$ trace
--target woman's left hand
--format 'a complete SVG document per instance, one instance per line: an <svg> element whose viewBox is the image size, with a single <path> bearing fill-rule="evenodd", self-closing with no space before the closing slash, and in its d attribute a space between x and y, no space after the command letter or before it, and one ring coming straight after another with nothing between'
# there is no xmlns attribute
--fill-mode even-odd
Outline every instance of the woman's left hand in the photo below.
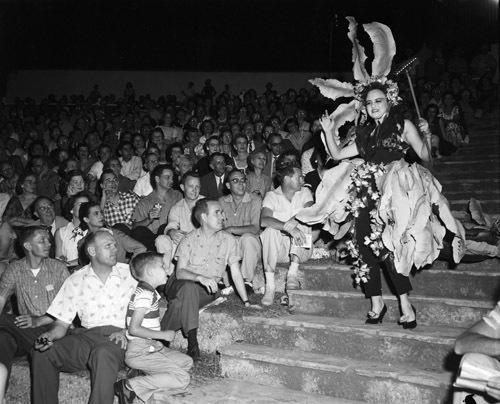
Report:
<svg viewBox="0 0 500 404"><path fill-rule="evenodd" d="M430 134L430 130L428 122L424 118L420 118L418 122L418 127L420 132L426 135L429 134Z"/></svg>

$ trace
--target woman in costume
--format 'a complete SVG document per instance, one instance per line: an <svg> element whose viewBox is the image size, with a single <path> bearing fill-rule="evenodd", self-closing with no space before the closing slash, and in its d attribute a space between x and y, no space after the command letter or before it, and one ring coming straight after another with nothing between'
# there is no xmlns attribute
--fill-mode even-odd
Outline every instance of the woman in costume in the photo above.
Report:
<svg viewBox="0 0 500 404"><path fill-rule="evenodd" d="M399 115L394 107L399 101L397 84L387 79L396 47L391 32L387 26L376 22L362 25L374 44L374 57L371 77L366 71L364 50L356 39L357 22L349 16L349 38L353 44L354 76L358 83L354 85L333 80L316 79L311 82L319 87L322 94L330 98L353 97L349 104L342 104L329 116L325 115L320 121L324 132L324 141L331 157L343 162L326 172L316 194L316 204L297 215L297 219L311 224L321 222L339 240L349 231L353 237L346 243L354 262L354 275L357 283L362 283L365 294L371 301L371 309L368 313L366 323L373 324L381 323L387 309L382 296L380 272L384 267L399 298L401 316L398 323L409 329L417 327L416 311L411 304L408 296L411 286L408 276L413 266L420 268L435 261L443 244L443 238L447 229L454 234L455 262L459 262L463 229L451 214L446 200L440 192L441 186L428 170L417 164L408 164L404 159L406 151L411 147L424 162L430 159L430 134L427 124L423 119L418 126L427 135L422 139L414 125ZM356 122L355 138L340 143L338 129L348 121Z"/></svg>

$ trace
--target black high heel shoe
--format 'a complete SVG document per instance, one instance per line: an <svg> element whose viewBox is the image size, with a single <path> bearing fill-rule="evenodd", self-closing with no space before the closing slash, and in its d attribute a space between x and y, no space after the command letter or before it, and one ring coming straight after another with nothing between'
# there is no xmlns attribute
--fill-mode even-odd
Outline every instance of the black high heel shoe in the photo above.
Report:
<svg viewBox="0 0 500 404"><path fill-rule="evenodd" d="M384 317L387 311L387 307L384 303L384 305L382 309L378 314L378 315L372 317L368 315L367 314L368 317L365 322L365 324L377 324L382 323Z"/></svg>
<svg viewBox="0 0 500 404"><path fill-rule="evenodd" d="M416 316L416 310L414 306L412 304L412 309L415 315L415 319L413 321L407 322L408 321L401 322L401 326L402 325L404 329L415 329L417 325Z"/></svg>

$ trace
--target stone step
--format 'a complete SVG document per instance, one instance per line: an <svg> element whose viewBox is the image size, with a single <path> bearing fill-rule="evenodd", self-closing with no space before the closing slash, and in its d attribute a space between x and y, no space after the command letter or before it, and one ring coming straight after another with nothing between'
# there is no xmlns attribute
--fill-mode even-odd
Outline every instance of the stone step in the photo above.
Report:
<svg viewBox="0 0 500 404"><path fill-rule="evenodd" d="M245 342L257 345L264 345L292 351L297 350L319 353L357 360L372 361L389 365L405 365L422 369L440 371L444 369L453 370L458 367L460 358L453 353L453 346L456 339L465 329L453 327L419 326L414 330L405 330L396 324L365 325L364 320L357 320L300 314L276 318L271 318L252 316L245 316L243 320L245 325Z"/></svg>
<svg viewBox="0 0 500 404"><path fill-rule="evenodd" d="M496 168L498 172L499 163L498 159L492 158L494 159L488 159L468 161L467 162L461 161L448 161L436 163L433 168L433 172L437 174L440 173L445 172L448 170L453 170L453 172L472 171L492 170Z"/></svg>
<svg viewBox="0 0 500 404"><path fill-rule="evenodd" d="M419 371L407 366L393 366L381 363L340 358L330 355L246 344L235 344L221 349L221 368L224 376L267 385L280 386L312 393L374 403L398 404L405 403L437 403L445 400L451 380L451 374L446 372Z"/></svg>
<svg viewBox="0 0 500 404"><path fill-rule="evenodd" d="M427 269L438 270L454 270L450 272L457 271L469 271L477 273L484 272L495 273L500 272L500 260L496 258L493 258L478 262L462 262L457 265L456 264L447 262L448 261L437 260Z"/></svg>
<svg viewBox="0 0 500 404"><path fill-rule="evenodd" d="M484 212L490 214L500 214L500 199L481 201L481 205ZM459 200L449 200L450 206L452 210L467 211L469 202L469 199L461 199Z"/></svg>
<svg viewBox="0 0 500 404"><path fill-rule="evenodd" d="M500 300L500 267L496 272L472 270L464 270L466 264L458 266L456 270L440 269L425 269L417 272L412 278L413 294L421 296L453 298L458 299L481 299L491 301ZM303 288L307 290L324 290L353 292L353 287L352 271L350 266L341 264L317 265L308 263L303 266ZM385 277L382 278L384 292L391 290L386 282Z"/></svg>
<svg viewBox="0 0 500 404"><path fill-rule="evenodd" d="M493 167L489 169L479 170L472 170L466 171L456 172L450 169L439 171L433 170L432 172L435 177L441 182L449 180L456 181L468 180L472 179L477 180L488 178L495 179L500 177L500 171L497 167Z"/></svg>
<svg viewBox="0 0 500 404"><path fill-rule="evenodd" d="M500 179L496 178L485 178L481 179L471 179L465 180L447 179L441 182L443 189L443 193L446 195L447 192L454 192L458 191L465 192L472 192L476 191L483 192L483 190L494 189L492 190L496 191L500 189Z"/></svg>
<svg viewBox="0 0 500 404"><path fill-rule="evenodd" d="M498 187L490 186L488 190L488 188L479 189L477 188L471 191L451 191L443 190L444 196L450 201L461 201L465 200L469 201L472 197L478 200L482 203L484 201L486 202L491 201L500 200L500 190Z"/></svg>
<svg viewBox="0 0 500 404"><path fill-rule="evenodd" d="M496 302L489 300L482 300L472 299L466 300L438 297L428 297L411 294L411 301L417 311L417 322L421 325L433 325L463 327L469 327L484 316L487 312L493 308ZM370 307L369 300L360 292L321 291L313 290L288 290L289 303L294 313L320 315L343 318L365 319ZM401 318L396 297L386 293L384 299L388 307L388 312L386 316L387 323L395 323Z"/></svg>

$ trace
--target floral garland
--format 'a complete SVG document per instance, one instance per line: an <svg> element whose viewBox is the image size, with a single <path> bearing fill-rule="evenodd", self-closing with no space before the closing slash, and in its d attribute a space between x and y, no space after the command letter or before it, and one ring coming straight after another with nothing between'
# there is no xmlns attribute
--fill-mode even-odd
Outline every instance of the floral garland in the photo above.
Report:
<svg viewBox="0 0 500 404"><path fill-rule="evenodd" d="M386 77L373 76L364 81L358 81L354 86L354 96L358 101L362 102L362 96L364 92L366 87L376 82L381 84L385 86L386 90L386 95L389 102L393 106L398 104L402 100L399 96L399 91L397 83L391 80L387 80Z"/></svg>
<svg viewBox="0 0 500 404"><path fill-rule="evenodd" d="M369 197L374 201L378 201L380 197L378 190L372 187L376 179L385 173L385 168L384 164L377 164L367 162L356 167L351 175L351 184L348 190L349 198L345 208L355 218L359 217L359 209L367 207ZM370 210L370 226L372 231L370 235L365 237L364 244L370 247L376 256L379 256L384 247L382 240L383 223L379 217L377 209ZM347 249L349 253L354 260L353 265L354 277L356 284L365 283L369 280L369 268L366 263L362 261L357 243L354 237L346 243ZM354 234L354 227L350 232Z"/></svg>

